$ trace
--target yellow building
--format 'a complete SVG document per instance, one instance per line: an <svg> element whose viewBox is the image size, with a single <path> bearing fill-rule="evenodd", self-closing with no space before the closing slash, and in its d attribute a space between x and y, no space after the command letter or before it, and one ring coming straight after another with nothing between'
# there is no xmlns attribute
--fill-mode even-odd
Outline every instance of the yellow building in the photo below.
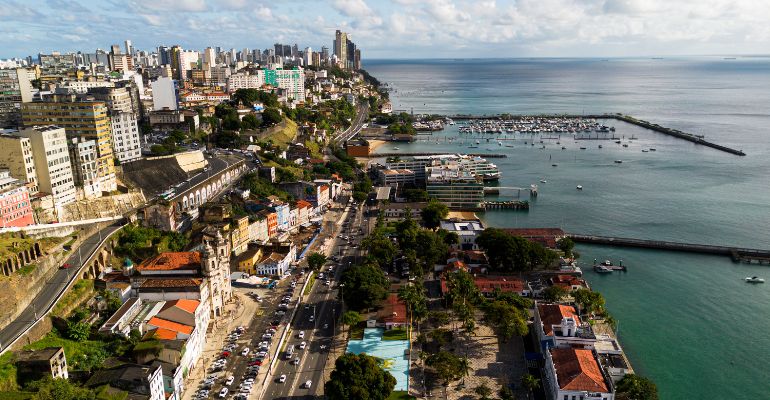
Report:
<svg viewBox="0 0 770 400"><path fill-rule="evenodd" d="M67 136L71 138L76 137L89 140L97 140L97 172L103 191L113 191L117 189L114 164L114 159L110 121L106 104L100 101L87 101L79 100L75 95L55 95L49 100L39 102L23 103L22 108L22 123L27 127L42 125L54 125L64 128Z"/></svg>
<svg viewBox="0 0 770 400"><path fill-rule="evenodd" d="M256 248L251 248L245 251L238 259L238 271L244 272L250 275L256 275L256 266L257 262L261 259L263 255L263 251L261 247Z"/></svg>

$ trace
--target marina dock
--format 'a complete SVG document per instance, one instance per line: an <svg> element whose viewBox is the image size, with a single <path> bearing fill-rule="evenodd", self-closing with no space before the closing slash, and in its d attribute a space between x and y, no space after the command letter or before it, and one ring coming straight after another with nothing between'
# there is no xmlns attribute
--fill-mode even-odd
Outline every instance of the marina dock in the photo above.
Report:
<svg viewBox="0 0 770 400"><path fill-rule="evenodd" d="M578 243L584 243L636 248L655 249L685 252L728 256L735 262L770 264L770 250L755 249L712 245L649 240L629 238L613 237L589 235L567 234L572 240Z"/></svg>
<svg viewBox="0 0 770 400"><path fill-rule="evenodd" d="M742 156L747 155L741 150L735 149L705 140L704 135L697 135L672 128L665 127L651 122L635 118L631 116L620 114L601 114L579 115L563 114L565 115L545 114L541 115L504 115L485 116L463 115L453 115L448 117L455 120L511 120L536 117L541 118L594 119L612 119L625 122L663 134L732 154Z"/></svg>
<svg viewBox="0 0 770 400"><path fill-rule="evenodd" d="M449 152L396 152L378 153L374 153L369 155L370 158L385 157L399 157L422 156L433 156L449 154ZM462 153L469 156L487 158L507 158L507 154L483 153Z"/></svg>

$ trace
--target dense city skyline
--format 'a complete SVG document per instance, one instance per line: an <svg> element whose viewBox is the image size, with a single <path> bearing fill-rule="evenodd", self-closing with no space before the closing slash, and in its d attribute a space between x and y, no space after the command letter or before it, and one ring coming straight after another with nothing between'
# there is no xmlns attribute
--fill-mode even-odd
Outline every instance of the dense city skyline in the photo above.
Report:
<svg viewBox="0 0 770 400"><path fill-rule="evenodd" d="M77 0L38 0L26 2L9 0L0 5L0 16L3 20L0 58L21 57L54 51L92 51L131 38L138 49L151 50L159 45L180 44L183 48L202 49L208 46L267 48L277 41L314 47L331 46L329 39L337 28L348 31L359 45L367 48L367 58L615 56L718 54L755 54L765 52L770 33L765 22L770 14L770 4L749 0L714 0L693 5L683 1L671 2L660 0L594 0L582 2L563 0L536 1L532 0L471 2L463 0L397 0L386 2L367 0L330 0L322 2L299 0L277 3L236 0L213 1L209 0L134 0L126 3Z"/></svg>

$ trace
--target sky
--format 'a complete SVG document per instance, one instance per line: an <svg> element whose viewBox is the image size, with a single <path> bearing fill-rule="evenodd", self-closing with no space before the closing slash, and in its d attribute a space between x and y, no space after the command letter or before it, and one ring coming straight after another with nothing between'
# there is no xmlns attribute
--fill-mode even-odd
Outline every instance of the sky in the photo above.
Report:
<svg viewBox="0 0 770 400"><path fill-rule="evenodd" d="M770 54L770 0L272 0L0 0L0 58L21 57L54 51L75 51L92 52L97 48L106 49L129 38L137 49L152 50L159 45L180 45L186 49L200 50L208 46L242 49L267 48L278 42L319 50L324 45L331 49L336 28L348 32L361 50L363 59L387 58L558 57L608 57L674 55Z"/></svg>

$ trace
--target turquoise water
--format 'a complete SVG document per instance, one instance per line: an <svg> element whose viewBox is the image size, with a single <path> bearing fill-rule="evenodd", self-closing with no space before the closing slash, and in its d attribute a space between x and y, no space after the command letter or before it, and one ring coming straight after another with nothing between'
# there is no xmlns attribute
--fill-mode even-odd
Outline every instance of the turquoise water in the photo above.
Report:
<svg viewBox="0 0 770 400"><path fill-rule="evenodd" d="M406 352L409 347L409 342L406 340L382 340L384 330L379 328L365 328L364 333L363 340L350 340L348 343L347 351L351 353L358 354L364 353L385 360L386 364L386 368L396 379L395 391L408 391L408 379L409 361Z"/></svg>
<svg viewBox="0 0 770 400"><path fill-rule="evenodd" d="M617 136L637 137L626 149L610 141L561 141L567 150L546 139L544 150L516 141L513 148L498 146L494 140L469 150L466 144L444 142L447 137L459 137L455 126L433 136L432 141L397 145L404 151L494 152L508 154L507 158L493 160L503 172L500 187L525 187L538 183L540 194L528 212L490 211L481 216L487 225L505 227L561 227L568 232L766 248L770 248L770 113L770 58L749 58L730 61L714 58L655 60L539 60L395 61L369 62L366 68L379 79L392 85L398 91L391 94L395 107L420 112L463 113L583 113L621 112L705 136L712 141L745 150L748 156L740 158L612 120ZM637 371L654 378L664 399L716 398L767 398L770 391L770 370L762 365L770 355L770 285L747 285L742 278L759 274L770 281L770 267L735 264L723 257L594 246L578 246L587 265L593 259L622 259L630 272L600 277L584 267L589 283L607 298L609 311L620 320L620 339ZM515 198L516 191L504 190L500 197ZM393 151L388 143L378 151ZM658 151L642 153L652 146Z"/></svg>

